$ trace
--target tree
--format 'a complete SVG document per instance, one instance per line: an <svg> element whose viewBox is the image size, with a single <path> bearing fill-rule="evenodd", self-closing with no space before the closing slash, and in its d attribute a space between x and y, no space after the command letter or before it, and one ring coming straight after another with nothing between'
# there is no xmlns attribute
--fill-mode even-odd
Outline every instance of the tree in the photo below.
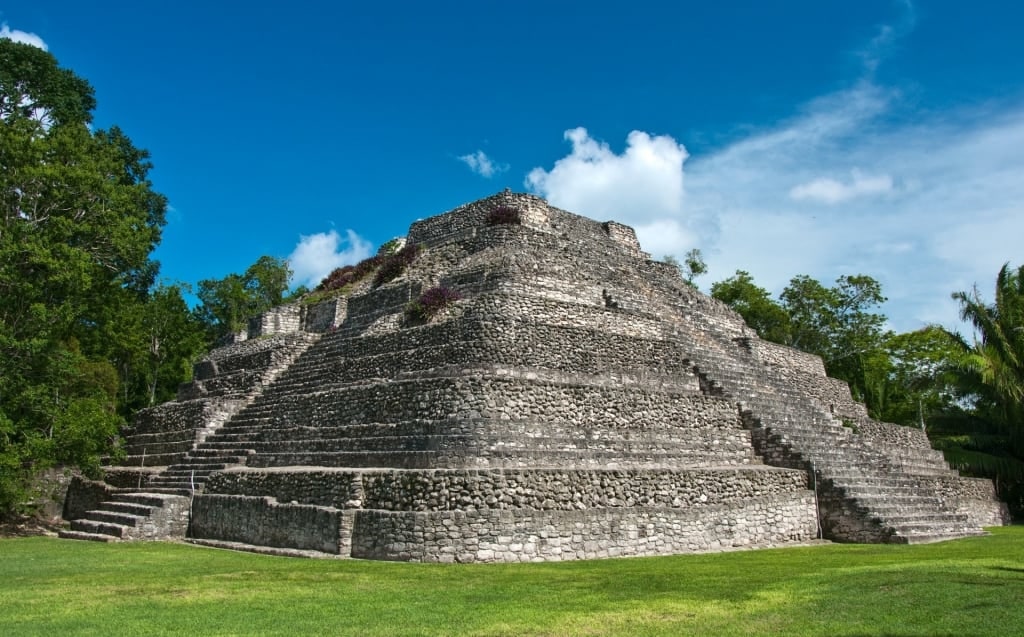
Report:
<svg viewBox="0 0 1024 637"><path fill-rule="evenodd" d="M1005 263L996 278L994 303L987 304L976 287L970 292L958 292L951 295L959 302L961 318L972 325L976 334L971 343L958 334L951 334L958 344L958 354L951 367L956 376L961 402L968 408L953 413L937 427L935 440L951 464L974 474L994 478L1012 509L1020 512L1024 505L1024 265L1015 271Z"/></svg>
<svg viewBox="0 0 1024 637"><path fill-rule="evenodd" d="M899 334L889 333L884 336L881 349L868 359L864 379L865 401L872 417L887 422L929 428L936 417L942 417L956 407L955 377L949 372L949 363L957 358L957 342L940 326L929 326L915 331Z"/></svg>
<svg viewBox="0 0 1024 637"><path fill-rule="evenodd" d="M684 260L681 264L673 255L668 255L663 258L664 262L675 267L679 270L680 274L688 285L696 287L695 279L707 272L707 266L703 258L702 252L697 248L691 248L684 256Z"/></svg>
<svg viewBox="0 0 1024 637"><path fill-rule="evenodd" d="M262 256L241 275L232 273L221 279L208 279L200 281L198 294L201 304L197 311L198 315L207 327L209 336L213 341L225 335L245 328L248 319L284 302L292 273L286 260L268 256Z"/></svg>
<svg viewBox="0 0 1024 637"><path fill-rule="evenodd" d="M990 390L993 397L1000 405L1008 422L1019 428L1024 428L1024 414L1021 409L1024 398L1024 265L1015 272L1006 263L997 274L994 304L986 305L976 287L971 293L957 292L952 295L960 304L961 319L973 324L978 336L964 362L965 371L972 373Z"/></svg>
<svg viewBox="0 0 1024 637"><path fill-rule="evenodd" d="M113 300L143 303L158 266L148 257L159 241L167 202L153 190L146 176L151 168L146 151L137 149L119 129L89 130L95 100L89 83L59 66L51 54L27 45L0 38L0 318L0 504L0 515L13 510L25 500L28 483L36 471L58 463L95 471L99 456L111 450L122 418L116 407L120 376L104 356L102 333L109 328Z"/></svg>
<svg viewBox="0 0 1024 637"><path fill-rule="evenodd" d="M821 356L829 375L848 382L854 396L862 400L866 397L866 380L871 361L882 355L885 316L871 311L886 300L877 281L866 275L840 276L832 288L826 288L817 281L804 274L793 278L780 295L782 306L790 318L790 346Z"/></svg>
<svg viewBox="0 0 1024 637"><path fill-rule="evenodd" d="M772 299L768 291L756 285L748 272L738 269L733 276L720 282L714 283L711 288L711 296L727 305L742 316L747 325L756 331L760 338L773 342L786 344L790 342L790 321L789 316L783 307Z"/></svg>

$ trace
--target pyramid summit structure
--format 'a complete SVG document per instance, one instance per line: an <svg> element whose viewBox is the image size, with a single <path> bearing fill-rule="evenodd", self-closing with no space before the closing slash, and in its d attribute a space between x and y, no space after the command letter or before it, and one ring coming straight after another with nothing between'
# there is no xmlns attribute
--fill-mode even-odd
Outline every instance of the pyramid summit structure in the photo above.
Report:
<svg viewBox="0 0 1024 637"><path fill-rule="evenodd" d="M176 400L139 413L127 434L127 459L106 469L104 482L75 479L65 504L66 537L107 540L186 538L197 543L283 554L413 561L534 561L665 554L792 545L823 538L851 542L928 542L982 533L982 527L1007 523L1006 509L987 480L964 478L949 468L920 430L872 421L844 383L827 377L820 358L759 339L735 312L683 282L677 269L643 253L632 229L614 222L600 223L550 206L538 197L506 191L412 224L399 257L371 262L378 274L350 280L342 293L275 309L251 321L248 331L200 361Z"/></svg>

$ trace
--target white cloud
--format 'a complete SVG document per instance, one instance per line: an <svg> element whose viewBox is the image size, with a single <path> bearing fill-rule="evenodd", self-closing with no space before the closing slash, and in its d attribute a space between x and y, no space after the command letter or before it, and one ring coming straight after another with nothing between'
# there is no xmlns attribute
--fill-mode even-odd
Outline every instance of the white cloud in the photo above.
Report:
<svg viewBox="0 0 1024 637"><path fill-rule="evenodd" d="M300 240L288 258L289 264L293 272L293 282L312 288L319 284L324 277L336 268L356 263L371 255L372 245L352 230L346 230L346 237L342 237L337 231L332 229L328 232L301 236Z"/></svg>
<svg viewBox="0 0 1024 637"><path fill-rule="evenodd" d="M790 190L789 195L793 200L819 202L829 204L835 204L847 201L855 198L890 193L893 189L893 178L888 175L869 176L854 168L851 172L852 178L851 183L843 183L831 178L818 178L794 187Z"/></svg>
<svg viewBox="0 0 1024 637"><path fill-rule="evenodd" d="M0 25L0 39L8 39L33 46L44 50L48 50L48 46L42 38L34 33L26 32L10 28L8 24L5 22Z"/></svg>
<svg viewBox="0 0 1024 637"><path fill-rule="evenodd" d="M599 219L614 219L634 226L647 249L657 251L692 239L692 234L683 217L683 165L688 155L686 149L669 136L653 136L643 131L633 131L628 135L626 148L622 154L616 154L607 143L592 138L584 127L565 131L564 137L572 143L571 154L556 161L550 171L538 167L529 172L525 183L529 189L543 196L553 205Z"/></svg>
<svg viewBox="0 0 1024 637"><path fill-rule="evenodd" d="M1022 263L1020 240L1024 235L1024 139L1024 103L924 114L915 112L895 91L863 81L851 88L813 100L794 117L750 134L712 152L688 158L684 147L671 138L633 132L620 155L581 128L566 132L573 149L549 170L534 168L525 184L559 207L599 219L614 219L636 227L643 248L658 258L668 253L680 257L691 247L702 248L710 273L698 282L706 287L742 269L751 272L756 282L777 294L794 275L807 274L829 285L843 274L867 274L879 280L889 301L883 309L895 330L911 330L933 321L959 328L957 310L949 294L976 284L988 290L1002 262ZM686 165L685 193L683 187L683 161Z"/></svg>
<svg viewBox="0 0 1024 637"><path fill-rule="evenodd" d="M497 164L480 149L475 152L467 155L459 156L458 159L467 165L474 172L488 179L499 173L507 171L510 167L506 164Z"/></svg>

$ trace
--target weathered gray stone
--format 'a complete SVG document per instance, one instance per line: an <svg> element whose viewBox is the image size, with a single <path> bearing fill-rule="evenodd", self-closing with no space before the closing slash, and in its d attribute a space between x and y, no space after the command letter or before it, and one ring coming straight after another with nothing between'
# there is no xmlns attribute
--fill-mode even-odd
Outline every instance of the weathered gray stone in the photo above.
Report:
<svg viewBox="0 0 1024 637"><path fill-rule="evenodd" d="M277 308L251 321L248 332L197 364L194 382L182 387L178 401L139 414L128 433L128 466L109 468L107 486L85 485L68 497L78 537L180 537L187 522L194 541L284 554L417 561L537 561L726 550L802 543L816 538L820 527L831 540L873 542L929 541L979 533L982 525L1006 523L1005 508L995 498L991 482L959 478L929 446L923 432L871 421L843 383L826 377L820 358L759 340L733 311L683 282L677 270L643 254L631 228L612 222L599 223L552 207L537 197L506 192L412 224L407 240L423 248L402 276L381 286L358 284L349 296ZM425 324L410 321L403 310L425 290L440 285L456 289L462 298ZM521 224L489 225L489 213L499 206L517 208ZM133 491L165 494L146 516ZM83 503L110 498L83 512Z"/></svg>

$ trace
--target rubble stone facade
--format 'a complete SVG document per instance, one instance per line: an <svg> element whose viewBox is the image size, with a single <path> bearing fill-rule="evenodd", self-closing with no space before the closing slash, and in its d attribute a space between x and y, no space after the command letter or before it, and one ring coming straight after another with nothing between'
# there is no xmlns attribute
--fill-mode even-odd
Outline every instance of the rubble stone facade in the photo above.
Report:
<svg viewBox="0 0 1024 637"><path fill-rule="evenodd" d="M981 533L981 526L1007 523L1005 506L996 500L991 482L958 477L918 430L871 421L843 383L826 377L820 358L760 340L732 310L684 283L676 269L643 253L632 229L612 221L600 223L550 206L541 198L507 191L412 224L407 241L421 246L420 254L399 278L375 288L367 286L346 298L277 308L249 322L249 330L196 365L195 380L180 389L178 400L140 413L127 435L128 458L108 471L105 484L79 482L70 489L66 517L74 518L65 536L86 539L185 537L198 543L292 555L442 562L537 561L726 550L806 543L818 537L853 542L926 542ZM409 320L404 309L424 291L439 285L452 289L462 298L425 323ZM487 214L501 206L519 211L519 224L491 224Z"/></svg>

